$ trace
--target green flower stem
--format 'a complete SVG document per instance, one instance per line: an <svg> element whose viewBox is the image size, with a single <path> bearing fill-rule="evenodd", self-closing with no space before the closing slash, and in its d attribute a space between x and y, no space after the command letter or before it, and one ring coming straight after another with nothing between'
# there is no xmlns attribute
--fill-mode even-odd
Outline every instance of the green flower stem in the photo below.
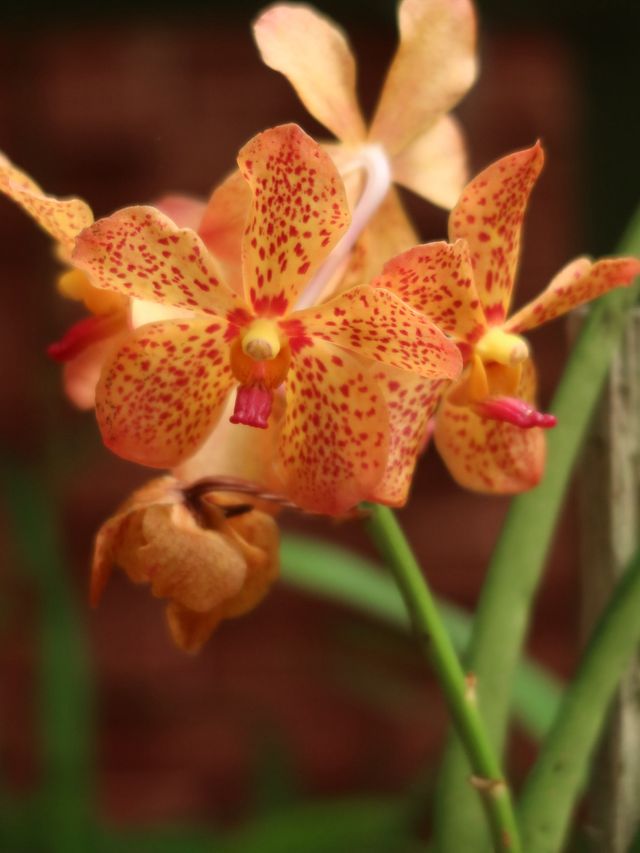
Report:
<svg viewBox="0 0 640 853"><path fill-rule="evenodd" d="M432 663L441 686L458 735L464 746L478 788L483 792L482 800L485 806L494 841L495 851L517 853L522 851L509 788L493 752L477 707L474 684L465 676L440 616L428 586L409 545L391 509L375 505L365 505L372 512L366 523L368 532L392 571L412 620L415 632L422 650Z"/></svg>
<svg viewBox="0 0 640 853"><path fill-rule="evenodd" d="M360 556L347 549L321 540L288 534L281 539L281 579L289 585L302 591L351 607L396 629L410 630L411 624L405 605L393 580L381 565ZM535 741L540 741L548 732L557 714L562 694L562 686L558 680L542 667L530 660L524 660L519 664L514 683L514 714L522 727ZM439 598L437 602L438 611L457 653L461 654L467 647L471 633L472 619L465 610Z"/></svg>
<svg viewBox="0 0 640 853"><path fill-rule="evenodd" d="M610 364L640 293L640 285L637 279L634 285L614 291L594 305L575 345L551 407L559 424L549 435L545 478L538 487L514 500L492 559L477 611L467 661L478 680L478 698L493 749L502 754L509 717L514 674L529 624L531 610L569 480L607 376ZM436 836L441 853L461 850L470 853L486 848L486 835L482 816L464 781L469 773L468 762L460 745L453 741L447 751L440 781L436 818ZM640 208L636 213L619 248L620 253L640 253Z"/></svg>
<svg viewBox="0 0 640 853"><path fill-rule="evenodd" d="M523 792L519 811L526 853L556 853L563 848L563 841L568 828L573 805L585 781L590 758L605 720L606 713L619 681L640 640L640 551L635 555L598 622L581 661L577 674L567 690L554 726L545 742Z"/></svg>

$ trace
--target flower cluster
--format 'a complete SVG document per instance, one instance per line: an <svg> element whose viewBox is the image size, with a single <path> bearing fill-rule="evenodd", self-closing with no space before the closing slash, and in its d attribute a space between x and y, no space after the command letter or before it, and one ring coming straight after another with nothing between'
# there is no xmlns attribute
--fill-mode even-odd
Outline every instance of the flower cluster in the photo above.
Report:
<svg viewBox="0 0 640 853"><path fill-rule="evenodd" d="M340 141L321 146L296 125L281 125L258 134L241 149L235 170L205 202L174 195L152 205L127 207L96 221L84 201L51 197L5 158L0 163L0 188L51 234L65 269L58 282L61 293L82 301L90 313L49 349L51 356L65 363L65 388L74 403L95 411L105 445L127 460L172 472L138 491L102 528L96 541L91 596L97 602L113 564L169 601L167 615L173 639L182 649L196 650L222 620L243 613L260 601L277 574L277 527L271 513L239 493L201 486L226 476L276 494L307 511L342 516L365 500L400 506L406 501L416 463L430 436L455 479L465 487L489 493L516 493L535 486L544 470L544 432L556 419L535 409L536 376L529 348L521 334L633 279L640 271L637 259L573 260L532 303L509 317L524 212L544 159L540 145L507 156L491 165L466 185L465 147L457 123L448 113L475 80L475 20L468 0L402 0L399 9L400 41L369 130L356 103L354 60L344 36L332 23L305 6L276 5L265 11L254 26L264 63L286 75L308 108ZM448 242L418 243L392 182L400 184L451 210Z"/></svg>

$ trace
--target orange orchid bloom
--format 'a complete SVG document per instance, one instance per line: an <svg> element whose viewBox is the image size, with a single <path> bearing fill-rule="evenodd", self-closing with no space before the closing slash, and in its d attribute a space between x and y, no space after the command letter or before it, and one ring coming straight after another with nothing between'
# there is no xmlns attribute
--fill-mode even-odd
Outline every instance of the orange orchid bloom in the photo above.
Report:
<svg viewBox="0 0 640 853"><path fill-rule="evenodd" d="M439 205L450 208L455 203L464 184L466 173L465 145L458 124L448 113L468 91L476 77L475 39L476 27L473 5L465 0L402 0L398 6L399 46L390 66L370 128L366 127L356 96L356 64L346 37L333 22L308 6L278 3L263 12L254 25L255 38L264 62L287 77L310 113L334 134L346 149L354 150L371 143L381 145L389 158L393 180Z"/></svg>
<svg viewBox="0 0 640 853"><path fill-rule="evenodd" d="M544 161L540 144L505 157L485 169L465 189L449 220L450 244L438 242L417 247L390 261L373 285L391 290L417 310L422 311L459 344L466 366L461 378L448 390L435 419L435 444L454 477L462 486L482 492L515 493L534 487L543 473L545 453L543 429L555 425L555 417L535 411L536 374L527 343L520 335L618 286L629 284L640 271L640 261L632 258L603 259L596 262L580 257L563 268L537 298L508 318L519 253L521 226L528 199Z"/></svg>
<svg viewBox="0 0 640 853"><path fill-rule="evenodd" d="M388 189L392 181L447 209L454 205L467 178L465 143L458 122L448 114L467 92L477 75L475 14L470 0L403 0L398 5L399 45L387 74L371 124L367 129L356 95L356 63L346 36L332 21L310 7L299 4L275 4L262 13L254 25L254 35L264 63L287 77L310 114L333 133L340 144L327 146L351 188L351 170L363 167L370 171L372 153L374 168L387 175L377 214L370 219L351 260L349 284L356 278L367 281L381 270L383 262L418 242L395 189ZM354 191L359 195L361 185L355 182Z"/></svg>
<svg viewBox="0 0 640 853"><path fill-rule="evenodd" d="M136 492L101 528L95 542L91 579L91 600L94 607L100 599L115 563L136 583L148 583L154 596L168 599L166 614L171 635L176 645L186 652L197 652L221 621L239 616L252 609L263 599L278 574L278 527L271 515L254 507L243 494L209 491L196 485L184 489L178 480L167 476L150 482Z"/></svg>
<svg viewBox="0 0 640 853"><path fill-rule="evenodd" d="M132 305L128 298L92 286L86 274L71 265L71 254L77 234L94 221L93 213L85 202L78 198L61 199L48 195L28 176L0 154L0 190L25 210L54 240L56 254L66 268L58 277L57 288L63 296L84 303L90 314L71 326L63 338L49 346L48 353L52 358L64 364L64 385L66 394L74 404L83 409L93 408L95 401L95 388L106 355L116 342L122 339L133 323L138 325L150 319L150 306ZM169 195L157 202L156 206L183 227L198 228L207 207L203 202L185 196ZM211 198L209 218L221 216L216 200ZM210 234L210 239L215 240L216 234Z"/></svg>
<svg viewBox="0 0 640 853"><path fill-rule="evenodd" d="M385 289L360 285L321 305L295 310L304 290L350 223L343 183L330 157L296 125L284 125L258 135L241 150L237 163L252 192L252 204L242 240L243 293L236 292L224 281L218 264L194 230L182 229L153 207L123 209L85 229L76 240L72 263L87 273L95 287L191 312L192 317L150 323L136 330L107 360L97 390L96 411L106 445L123 457L154 467L175 467L195 453L213 430L232 391L236 389L232 423L267 428L277 389L284 383L286 404L276 453L288 496L303 508L337 515L371 495L384 472L389 441L389 425L385 399L374 378L378 365L430 379L456 379L462 366L458 348L430 321Z"/></svg>

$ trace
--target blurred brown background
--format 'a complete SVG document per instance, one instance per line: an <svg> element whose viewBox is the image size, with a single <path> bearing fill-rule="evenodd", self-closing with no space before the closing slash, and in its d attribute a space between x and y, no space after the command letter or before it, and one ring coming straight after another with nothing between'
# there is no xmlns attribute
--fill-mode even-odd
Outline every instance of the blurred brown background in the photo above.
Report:
<svg viewBox="0 0 640 853"><path fill-rule="evenodd" d="M229 825L246 819L260 795L260 767L272 760L303 795L396 792L406 789L441 753L447 720L438 691L408 639L352 613L280 587L248 618L226 624L197 658L186 657L171 647L158 603L116 575L97 613L84 606L90 541L100 523L147 473L104 452L91 414L76 413L61 397L58 370L43 353L80 312L56 296L50 243L12 203L0 200L2 307L0 315L0 438L3 455L46 468L45 490L56 499L70 579L88 635L96 695L100 811L117 824L196 821ZM302 109L285 80L261 65L248 27L260 4L202 8L184 2L179 9L113 8L88 19L74 6L44 13L7 7L0 39L0 148L52 193L85 197L98 215L175 190L204 197L232 166L236 151L253 133L284 121L297 121L312 134L324 134ZM468 132L473 169L542 137L548 158L528 215L517 299L526 301L574 254L611 251L637 195L638 169L634 150L639 120L629 101L638 81L632 81L631 36L638 15L629 4L582 4L580 13L570 4L522 5L518 12L494 2L480 6L482 71L480 81L458 112ZM411 501L400 517L437 592L472 609L507 503L465 493L453 484L433 452L420 462ZM41 773L36 728L39 611L30 580L16 556L9 522L0 518L2 609L0 660L0 748L4 775L13 789L28 791ZM538 606L530 650L560 675L569 675L577 653L577 519L569 508L558 536ZM363 104L371 108L395 42L392 0L373 4L316 4L347 26L358 56ZM559 323L531 339L541 368L543 403L549 400L566 355L565 329ZM284 524L370 552L357 523L335 526L288 516ZM405 197L424 240L444 237L446 216L418 198ZM512 756L516 777L527 766L533 747L518 737Z"/></svg>

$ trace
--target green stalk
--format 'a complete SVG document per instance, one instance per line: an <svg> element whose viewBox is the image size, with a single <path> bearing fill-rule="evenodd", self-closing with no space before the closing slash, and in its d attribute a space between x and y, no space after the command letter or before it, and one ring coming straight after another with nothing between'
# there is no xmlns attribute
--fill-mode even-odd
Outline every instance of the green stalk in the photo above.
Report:
<svg viewBox="0 0 640 853"><path fill-rule="evenodd" d="M414 630L422 651L432 663L442 689L457 733L463 745L479 789L485 793L482 797L497 853L521 853L522 849L508 785L501 771L486 733L476 702L474 686L465 676L425 579L406 539L392 511L386 507L367 505L372 513L366 523L368 532L392 571L412 620Z"/></svg>
<svg viewBox="0 0 640 853"><path fill-rule="evenodd" d="M477 609L467 663L477 677L479 702L493 748L500 754L503 750L511 703L514 674L528 628L531 610L571 474L605 382L610 364L640 293L640 285L637 280L633 286L614 291L594 305L575 345L551 407L559 424L549 435L545 478L537 488L513 500L490 566ZM459 744L454 740L448 748L441 775L436 813L436 836L441 853L463 850L468 853L486 848L486 835L481 814L464 781L469 774L469 765ZM640 253L640 208L636 213L619 248L620 253Z"/></svg>
<svg viewBox="0 0 640 853"><path fill-rule="evenodd" d="M43 776L38 815L31 815L42 835L41 841L51 853L79 853L88 849L94 790L93 784L92 701L86 642L70 580L60 557L61 551L50 500L37 477L11 460L0 458L0 489L5 497L17 556L25 568L30 571L39 594L40 612L38 707L43 764Z"/></svg>
<svg viewBox="0 0 640 853"><path fill-rule="evenodd" d="M574 679L568 687L556 721L541 751L523 792L519 811L526 853L555 853L562 849L569 824L573 805L585 781L589 763L619 681L640 640L640 550L632 560L595 628Z"/></svg>
<svg viewBox="0 0 640 853"><path fill-rule="evenodd" d="M406 608L395 584L381 566L342 547L321 540L288 534L281 540L281 578L289 585L302 591L351 607L396 629L410 630L411 624ZM548 732L559 708L562 692L562 685L551 673L532 661L526 659L519 663L514 682L514 714L522 727L535 741L540 741ZM467 649L472 627L472 619L466 611L443 599L438 599L437 604L440 615L457 653L461 654Z"/></svg>

